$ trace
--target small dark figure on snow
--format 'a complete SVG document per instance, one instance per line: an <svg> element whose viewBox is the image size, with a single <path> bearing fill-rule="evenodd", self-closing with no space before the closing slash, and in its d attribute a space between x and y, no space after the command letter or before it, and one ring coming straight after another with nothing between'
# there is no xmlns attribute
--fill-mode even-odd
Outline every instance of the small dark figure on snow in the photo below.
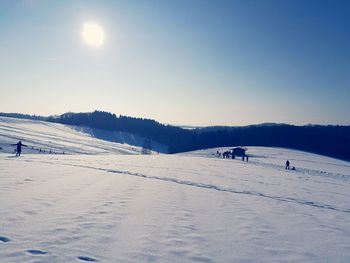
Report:
<svg viewBox="0 0 350 263"><path fill-rule="evenodd" d="M249 158L250 157L246 156L246 162L248 162Z"/></svg>
<svg viewBox="0 0 350 263"><path fill-rule="evenodd" d="M20 156L21 155L22 147L23 145L23 147L27 147L27 145L22 144L22 142L20 141L16 144L11 144L12 146L16 146L16 156Z"/></svg>
<svg viewBox="0 0 350 263"><path fill-rule="evenodd" d="M288 170L290 169L290 164L289 160L286 161L286 165L285 169Z"/></svg>

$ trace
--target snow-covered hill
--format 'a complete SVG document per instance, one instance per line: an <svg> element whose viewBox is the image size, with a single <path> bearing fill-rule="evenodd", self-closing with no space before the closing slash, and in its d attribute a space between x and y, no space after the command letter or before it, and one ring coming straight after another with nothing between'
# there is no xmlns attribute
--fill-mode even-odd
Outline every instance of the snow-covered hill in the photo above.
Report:
<svg viewBox="0 0 350 263"><path fill-rule="evenodd" d="M121 144L128 144L133 146L142 147L144 146L146 138L140 135L119 131L111 131L94 128L83 126L69 126L72 127L77 131L88 134L93 137L107 141L114 142ZM163 153L168 153L168 146L153 141L152 140L151 145L153 151L157 151Z"/></svg>
<svg viewBox="0 0 350 263"><path fill-rule="evenodd" d="M2 152L13 153L15 147L9 145L15 143L21 140L30 147L24 148L24 152L29 153L39 153L39 149L43 149L41 153L48 153L50 150L54 153L61 154L64 152L70 154L104 154L108 153L121 154L138 154L140 151L140 147L128 145L129 144L113 143L97 138L93 134L91 128L88 133L78 127L70 126L47 122L34 120L16 119L14 118L0 117L0 147L3 148ZM107 135L103 138L107 140Z"/></svg>
<svg viewBox="0 0 350 263"><path fill-rule="evenodd" d="M24 154L19 159L8 153L0 154L0 262L208 262L350 262L350 163L303 152L277 148L248 147L249 162L218 158L213 155L218 149L211 149L175 155L118 155L114 154L56 155ZM56 134L50 126L44 134L51 137L52 142L61 145L62 141L76 142L69 136L80 136L74 149L79 149L79 145L94 145L95 139L68 131L58 129ZM35 141L39 139L27 126L16 124L23 137ZM297 171L285 171L284 164L288 158ZM104 149L114 149L115 143L103 142Z"/></svg>

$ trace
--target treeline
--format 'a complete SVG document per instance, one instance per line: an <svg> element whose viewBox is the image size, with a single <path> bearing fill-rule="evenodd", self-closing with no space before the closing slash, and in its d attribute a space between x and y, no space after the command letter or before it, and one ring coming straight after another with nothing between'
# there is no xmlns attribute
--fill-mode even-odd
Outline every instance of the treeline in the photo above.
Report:
<svg viewBox="0 0 350 263"><path fill-rule="evenodd" d="M57 122L63 124L83 126L88 126L94 128L116 131L122 131L140 135L152 141L167 145L169 153L179 152L186 148L186 145L191 144L192 132L175 126L161 124L155 120L130 117L120 115L119 117L112 113L101 111L95 111L90 113L65 113L58 117L49 117L47 121Z"/></svg>
<svg viewBox="0 0 350 263"><path fill-rule="evenodd" d="M283 147L316 153L345 160L350 160L350 126L314 125L298 126L283 124L278 124L270 125L254 125L242 127L237 127L223 128L216 131L203 132L198 137L198 143L201 147L206 148L221 146L237 145L252 146Z"/></svg>
<svg viewBox="0 0 350 263"><path fill-rule="evenodd" d="M169 153L174 153L214 147L222 147L239 145L250 146L284 147L316 153L346 160L350 160L350 126L328 125L315 125L297 126L285 124L273 124L253 125L242 127L211 127L192 129L185 129L169 125L165 125L153 120L123 116L101 111L95 111L90 113L66 113L60 116L44 117L19 114L5 114L0 113L0 116L26 118L43 120L71 125L84 126L101 129L108 130L122 131L140 135L152 141L167 145Z"/></svg>

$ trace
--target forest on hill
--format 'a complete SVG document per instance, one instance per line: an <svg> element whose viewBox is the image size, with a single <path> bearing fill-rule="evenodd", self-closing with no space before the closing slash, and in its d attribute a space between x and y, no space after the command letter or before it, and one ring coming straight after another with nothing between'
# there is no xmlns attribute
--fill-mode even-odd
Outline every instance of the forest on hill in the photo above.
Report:
<svg viewBox="0 0 350 263"><path fill-rule="evenodd" d="M127 132L142 136L153 142L157 142L168 146L168 153L175 153L207 148L218 147L233 146L237 145L250 146L283 147L311 152L346 160L350 160L350 126L334 125L312 125L298 126L286 124L265 124L234 127L227 126L186 129L175 126L162 124L154 120L124 116L102 111L96 111L85 113L65 113L61 115L46 117L14 113L0 113L0 116L9 117L41 120L69 125L84 126L106 130Z"/></svg>

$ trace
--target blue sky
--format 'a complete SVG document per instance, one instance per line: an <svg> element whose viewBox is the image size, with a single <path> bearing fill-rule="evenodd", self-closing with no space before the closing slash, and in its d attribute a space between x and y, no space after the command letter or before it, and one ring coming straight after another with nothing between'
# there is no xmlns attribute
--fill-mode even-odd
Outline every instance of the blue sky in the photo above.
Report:
<svg viewBox="0 0 350 263"><path fill-rule="evenodd" d="M210 0L166 1L88 1L0 0L0 111L46 115L63 113L68 111L83 112L98 109L125 115L152 118L165 123L189 125L241 125L268 122L280 122L298 124L318 123L323 124L350 124L349 104L350 100L350 1L261 1L218 1ZM81 36L83 24L89 20L99 25L105 30L105 44L99 48L93 48L85 44Z"/></svg>

